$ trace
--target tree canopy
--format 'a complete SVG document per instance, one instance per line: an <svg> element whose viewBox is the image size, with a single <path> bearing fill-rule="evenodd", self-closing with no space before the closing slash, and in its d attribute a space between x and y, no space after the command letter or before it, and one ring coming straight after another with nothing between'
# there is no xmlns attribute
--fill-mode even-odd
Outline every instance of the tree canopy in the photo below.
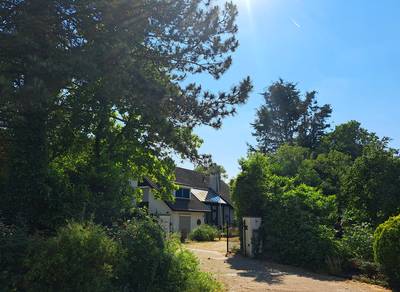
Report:
<svg viewBox="0 0 400 292"><path fill-rule="evenodd" d="M48 226L50 218L80 217L113 218L109 213L102 213L107 206L115 206L118 211L128 211L133 195L128 181L148 175L161 186L159 194L169 197L174 186L172 152L194 161L208 158L199 154L197 150L202 140L193 133L193 128L201 124L219 128L224 117L235 114L237 105L244 103L252 87L248 77L226 92L215 94L194 83L183 85L182 81L190 74L206 73L218 79L231 65L231 53L237 49L236 6L228 2L223 7L201 0L157 1L24 1L4 1L0 5L0 119L5 138L10 144L5 182L2 197L3 214L12 221L22 218L31 226ZM71 209L64 213L69 204Z"/></svg>
<svg viewBox="0 0 400 292"><path fill-rule="evenodd" d="M316 99L317 91L306 92L303 100L296 84L279 79L267 88L263 95L265 102L257 111L255 122L252 125L254 129L253 136L256 136L257 144L255 149L265 153L274 152L283 144L297 145L315 149L318 145L326 129L330 126L326 120L330 117L332 110L329 104L319 106Z"/></svg>
<svg viewBox="0 0 400 292"><path fill-rule="evenodd" d="M205 175L218 174L224 179L227 179L228 177L227 173L225 169L222 165L218 165L217 163L212 162L206 165L199 165L195 167L195 171L205 174Z"/></svg>

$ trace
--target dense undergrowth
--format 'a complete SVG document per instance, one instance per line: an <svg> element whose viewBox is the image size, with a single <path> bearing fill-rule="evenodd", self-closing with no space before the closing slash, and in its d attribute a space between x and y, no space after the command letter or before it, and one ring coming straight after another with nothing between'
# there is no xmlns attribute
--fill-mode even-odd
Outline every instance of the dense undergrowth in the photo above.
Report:
<svg viewBox="0 0 400 292"><path fill-rule="evenodd" d="M10 226L1 225L0 244L0 286L7 291L200 291L221 291L223 287L208 274L200 271L197 258L189 251L182 246L178 238L173 236L166 240L163 232L155 221L148 219L138 219L114 228L106 228L90 223L71 223L64 227L58 229L54 236L29 235L22 229Z"/></svg>

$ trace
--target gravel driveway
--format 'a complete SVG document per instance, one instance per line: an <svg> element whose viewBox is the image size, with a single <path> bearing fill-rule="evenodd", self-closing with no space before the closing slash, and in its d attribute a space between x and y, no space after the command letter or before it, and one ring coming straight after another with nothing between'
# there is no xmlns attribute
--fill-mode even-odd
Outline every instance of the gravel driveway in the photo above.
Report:
<svg viewBox="0 0 400 292"><path fill-rule="evenodd" d="M202 270L212 273L216 278L224 284L228 291L301 291L308 292L353 291L389 291L381 287L334 277L311 273L297 268L246 258L239 255L228 257L225 256L225 251L226 245L225 241L215 241L217 242L194 243L188 243L186 247L196 254L200 261Z"/></svg>

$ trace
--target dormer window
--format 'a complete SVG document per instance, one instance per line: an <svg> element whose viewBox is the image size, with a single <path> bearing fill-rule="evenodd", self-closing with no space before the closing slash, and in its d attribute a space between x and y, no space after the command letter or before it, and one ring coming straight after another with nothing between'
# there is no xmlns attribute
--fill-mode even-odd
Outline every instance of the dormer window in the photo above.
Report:
<svg viewBox="0 0 400 292"><path fill-rule="evenodd" d="M190 199L190 189L188 188L180 188L176 191L175 192L175 197L178 198Z"/></svg>

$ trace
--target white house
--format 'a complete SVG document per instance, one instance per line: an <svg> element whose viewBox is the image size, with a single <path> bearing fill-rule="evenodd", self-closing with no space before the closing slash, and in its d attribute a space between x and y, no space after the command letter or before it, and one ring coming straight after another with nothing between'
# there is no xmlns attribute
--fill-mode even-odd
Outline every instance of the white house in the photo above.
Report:
<svg viewBox="0 0 400 292"><path fill-rule="evenodd" d="M145 179L140 185L144 193L143 202L148 208L149 213L159 218L160 223L167 232L180 232L184 238L188 233L201 224L207 224L221 227L233 221L233 207L231 203L228 185L220 179L220 174L208 176L198 172L182 168L175 168L176 183L180 188L174 193L175 201L168 201L156 199L151 191L157 187L149 179Z"/></svg>

